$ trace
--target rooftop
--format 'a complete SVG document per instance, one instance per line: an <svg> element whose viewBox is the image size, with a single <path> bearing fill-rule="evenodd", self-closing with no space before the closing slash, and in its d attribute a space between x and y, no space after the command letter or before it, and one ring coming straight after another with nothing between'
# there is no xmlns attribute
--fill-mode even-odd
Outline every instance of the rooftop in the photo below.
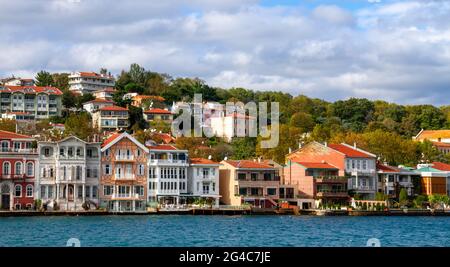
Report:
<svg viewBox="0 0 450 267"><path fill-rule="evenodd" d="M357 158L374 158L374 155L364 152L362 150L354 148L348 145L344 144L330 144L327 146L339 152L344 154L348 157Z"/></svg>
<svg viewBox="0 0 450 267"><path fill-rule="evenodd" d="M325 162L321 163L313 162L301 162L293 160L295 162L301 165L307 169L333 169L338 170L338 168L332 165Z"/></svg>
<svg viewBox="0 0 450 267"><path fill-rule="evenodd" d="M113 105L114 106L106 106L99 109L101 111L128 111L128 109L126 108L121 107Z"/></svg>
<svg viewBox="0 0 450 267"><path fill-rule="evenodd" d="M194 164L209 165L207 164L216 165L220 163L213 161L209 159L201 158L191 158L190 161L191 164Z"/></svg>
<svg viewBox="0 0 450 267"><path fill-rule="evenodd" d="M255 161L249 160L225 160L224 162L228 163L229 164L238 169L275 169L273 166L263 163Z"/></svg>
<svg viewBox="0 0 450 267"><path fill-rule="evenodd" d="M158 108L151 108L151 109L144 111L144 113L149 114L171 114L173 113L168 110L166 110Z"/></svg>
<svg viewBox="0 0 450 267"><path fill-rule="evenodd" d="M413 138L417 140L433 139L446 138L450 138L450 130L422 130Z"/></svg>
<svg viewBox="0 0 450 267"><path fill-rule="evenodd" d="M1 130L0 131L0 139L34 139L30 136L19 134L12 132Z"/></svg>
<svg viewBox="0 0 450 267"><path fill-rule="evenodd" d="M3 91L7 91L11 93L13 93L18 92L26 94L34 94L43 93L51 95L61 95L63 94L61 90L55 87L47 86L13 86L5 85Z"/></svg>

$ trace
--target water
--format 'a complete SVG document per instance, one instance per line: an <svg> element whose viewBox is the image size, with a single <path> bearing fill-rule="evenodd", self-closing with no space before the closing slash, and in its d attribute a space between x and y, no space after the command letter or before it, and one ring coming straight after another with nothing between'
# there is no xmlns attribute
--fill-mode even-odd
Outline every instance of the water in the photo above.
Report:
<svg viewBox="0 0 450 267"><path fill-rule="evenodd" d="M101 246L147 246L151 247L158 246L166 247L183 246L205 246L209 247L226 246L261 246L336 247L359 247L366 246L367 240L371 238L378 238L383 246L450 246L450 218L444 217L318 217L296 216L177 216L115 216L81 217L24 217L0 218L0 246L65 246L68 239L73 238L79 238L82 247Z"/></svg>

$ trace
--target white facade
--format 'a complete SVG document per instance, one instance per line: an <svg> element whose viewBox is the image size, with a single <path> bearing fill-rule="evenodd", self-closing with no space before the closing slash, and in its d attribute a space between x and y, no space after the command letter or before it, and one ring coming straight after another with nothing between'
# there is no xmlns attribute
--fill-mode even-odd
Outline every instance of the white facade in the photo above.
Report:
<svg viewBox="0 0 450 267"><path fill-rule="evenodd" d="M219 168L220 164L209 163L198 161L200 162L192 161L188 171L188 178L189 182L188 187L188 191L193 197L204 198L209 198L214 199L215 206L219 206L219 200L220 196L219 191Z"/></svg>
<svg viewBox="0 0 450 267"><path fill-rule="evenodd" d="M39 142L38 147L39 155L38 174L36 178L37 198L42 200L42 203L47 205L51 209L55 209L57 205L60 210L83 210L82 204L86 203L90 209L94 209L98 204L99 195L100 163L100 143L88 143L75 137L69 137L58 142Z"/></svg>
<svg viewBox="0 0 450 267"><path fill-rule="evenodd" d="M93 93L96 91L111 87L114 87L115 83L114 77L108 74L101 74L93 72L74 72L69 75L69 90L78 93L82 94L89 93Z"/></svg>
<svg viewBox="0 0 450 267"><path fill-rule="evenodd" d="M113 106L114 104L114 102L113 101L103 100L93 100L83 104L83 109L92 114L98 110L104 107L109 106Z"/></svg>
<svg viewBox="0 0 450 267"><path fill-rule="evenodd" d="M148 178L148 200L151 204L157 202L161 204L180 204L186 199L182 197L188 195L188 166L189 166L187 150L177 150L175 147L167 145L162 145L151 147L150 146L148 164L149 169Z"/></svg>
<svg viewBox="0 0 450 267"><path fill-rule="evenodd" d="M222 117L214 117L209 118L209 124L211 125L211 129L217 137L221 137L225 139L225 141L230 142L232 139L232 137L246 137L250 136L251 130L257 131L256 119L252 117L242 115L235 114Z"/></svg>

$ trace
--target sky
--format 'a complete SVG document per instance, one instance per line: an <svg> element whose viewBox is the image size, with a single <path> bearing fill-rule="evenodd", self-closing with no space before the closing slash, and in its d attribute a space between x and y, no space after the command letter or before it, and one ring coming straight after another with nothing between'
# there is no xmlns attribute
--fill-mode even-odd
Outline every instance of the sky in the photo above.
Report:
<svg viewBox="0 0 450 267"><path fill-rule="evenodd" d="M442 0L333 0L167 0L163 1L127 0L0 0L0 77L17 76L29 78L42 69L52 72L97 71L103 67L117 75L132 63L137 63L149 70L169 74L174 77L199 77L210 85L224 88L241 87L256 90L271 90L287 92L294 96L301 94L331 101L353 97L361 97L405 104L426 104L443 105L450 104L450 1Z"/></svg>

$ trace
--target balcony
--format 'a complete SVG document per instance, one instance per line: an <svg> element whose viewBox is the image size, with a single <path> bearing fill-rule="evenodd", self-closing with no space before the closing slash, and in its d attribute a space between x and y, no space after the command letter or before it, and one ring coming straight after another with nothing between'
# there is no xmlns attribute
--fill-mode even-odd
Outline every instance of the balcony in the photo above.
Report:
<svg viewBox="0 0 450 267"><path fill-rule="evenodd" d="M346 183L348 182L348 178L344 176L314 176L316 183Z"/></svg>
<svg viewBox="0 0 450 267"><path fill-rule="evenodd" d="M133 180L135 179L135 175L133 172L133 174L117 175L115 175L115 180L125 181L129 180Z"/></svg>
<svg viewBox="0 0 450 267"><path fill-rule="evenodd" d="M186 164L187 162L186 160L182 160L168 159L150 159L150 163L155 165L162 164Z"/></svg>
<svg viewBox="0 0 450 267"><path fill-rule="evenodd" d="M37 150L35 149L29 148L31 149L19 149L5 148L1 148L0 151L0 153L10 153L27 154L36 154L37 152Z"/></svg>
<svg viewBox="0 0 450 267"><path fill-rule="evenodd" d="M116 155L115 160L118 161L134 161L134 155Z"/></svg>
<svg viewBox="0 0 450 267"><path fill-rule="evenodd" d="M365 186L361 185L355 186L357 185L352 185L348 188L350 189L362 192L367 192L376 191L375 186Z"/></svg>
<svg viewBox="0 0 450 267"><path fill-rule="evenodd" d="M351 170L347 170L351 173L352 176L374 176L376 173L377 172L373 169L369 169L365 170L361 169L349 169Z"/></svg>
<svg viewBox="0 0 450 267"><path fill-rule="evenodd" d="M10 103L11 99L10 101L10 98L1 98L1 102L4 103Z"/></svg>
<svg viewBox="0 0 450 267"><path fill-rule="evenodd" d="M139 194L125 193L119 193L115 194L115 193L111 195L111 198L114 199L124 199L128 200L139 199Z"/></svg>
<svg viewBox="0 0 450 267"><path fill-rule="evenodd" d="M348 197L348 192L346 191L320 191L322 192L317 192L316 195L318 198L335 197Z"/></svg>

